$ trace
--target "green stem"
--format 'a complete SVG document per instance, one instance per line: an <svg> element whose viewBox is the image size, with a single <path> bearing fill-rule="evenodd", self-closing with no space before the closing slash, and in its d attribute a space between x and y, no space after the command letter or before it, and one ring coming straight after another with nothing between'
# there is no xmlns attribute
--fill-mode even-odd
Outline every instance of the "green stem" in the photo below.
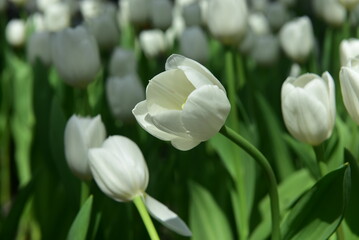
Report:
<svg viewBox="0 0 359 240"><path fill-rule="evenodd" d="M89 182L81 181L81 191L80 202L80 206L82 206L87 199L90 193L90 191L88 183Z"/></svg>
<svg viewBox="0 0 359 240"><path fill-rule="evenodd" d="M331 27L327 27L326 29L324 42L324 46L322 60L323 67L322 72L326 71L330 71L330 61L332 58L331 54L332 50L333 42L333 30Z"/></svg>
<svg viewBox="0 0 359 240"><path fill-rule="evenodd" d="M151 240L158 240L160 239L154 226L152 221L144 204L141 196L138 196L133 199L133 201L134 203L141 216L142 219L145 225Z"/></svg>
<svg viewBox="0 0 359 240"><path fill-rule="evenodd" d="M337 229L336 232L337 240L344 240L345 238L344 232L343 229L342 224L340 224Z"/></svg>
<svg viewBox="0 0 359 240"><path fill-rule="evenodd" d="M235 130L239 130L239 125L237 117L236 96L236 86L234 68L234 56L233 52L229 49L227 49L225 55L225 59L226 77L228 93L229 100L231 104L231 111L229 117L229 122L230 126L234 128Z"/></svg>
<svg viewBox="0 0 359 240"><path fill-rule="evenodd" d="M265 157L260 151L244 138L238 134L230 128L226 126L221 128L220 133L232 141L237 145L244 150L261 166L264 171L268 181L269 186L269 190L270 204L272 216L271 215L272 221L272 239L277 240L281 239L280 230L280 216L279 199L276 179L273 171L268 161Z"/></svg>
<svg viewBox="0 0 359 240"><path fill-rule="evenodd" d="M321 144L317 146L313 146L313 147L315 154L317 162L318 167L319 169L320 177L324 176L323 175L323 173L321 169L320 163L325 161L325 155L324 146L325 145Z"/></svg>

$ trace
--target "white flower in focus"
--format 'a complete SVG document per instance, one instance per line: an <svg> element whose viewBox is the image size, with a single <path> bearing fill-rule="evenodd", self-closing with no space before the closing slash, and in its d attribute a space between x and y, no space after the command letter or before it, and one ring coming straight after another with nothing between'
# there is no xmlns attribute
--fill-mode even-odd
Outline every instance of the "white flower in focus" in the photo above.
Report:
<svg viewBox="0 0 359 240"><path fill-rule="evenodd" d="M106 137L106 132L104 124L103 124L99 115L93 118L87 117L81 117L74 115L68 120L65 129L64 138L65 154L68 165L72 172L78 177L83 180L88 180L92 178L92 175L90 169L88 157L88 151L90 148L99 147L101 146Z"/></svg>
<svg viewBox="0 0 359 240"><path fill-rule="evenodd" d="M354 58L359 55L359 39L357 39L351 38L353 39L343 40L342 40L339 47L340 51L340 60L341 66L345 66L348 62L350 60L353 58Z"/></svg>
<svg viewBox="0 0 359 240"><path fill-rule="evenodd" d="M23 20L19 19L12 19L7 23L5 33L7 42L12 46L17 47L23 46L25 42L26 38L26 28L25 23Z"/></svg>
<svg viewBox="0 0 359 240"><path fill-rule="evenodd" d="M224 124L229 113L230 109L230 104L223 86L206 68L197 62L179 55L172 55L167 59L166 66L166 71L159 74L150 80L146 90L146 100L137 104L133 111L137 121L145 130L154 136L162 140L170 141L173 146L180 150L188 150L193 148L200 143L209 139L215 135Z"/></svg>
<svg viewBox="0 0 359 240"><path fill-rule="evenodd" d="M112 113L116 118L125 122L129 122L134 120L134 117L132 113L132 109L134 108L137 103L145 99L145 91L143 86L139 78L136 73L134 73L121 77L110 77L106 82L106 94L110 109Z"/></svg>
<svg viewBox="0 0 359 240"><path fill-rule="evenodd" d="M282 112L285 124L289 132L297 139L303 142L313 145L318 145L331 136L335 121L335 93L333 77L326 71L321 77L315 74L308 73L297 77L288 77L282 86L281 93L281 98Z"/></svg>
<svg viewBox="0 0 359 240"><path fill-rule="evenodd" d="M245 32L247 27L247 16L248 12L247 8L246 1L242 0L211 0L208 7L207 24L210 31L213 36L217 38L221 41L226 44L235 44L241 39Z"/></svg>
<svg viewBox="0 0 359 240"><path fill-rule="evenodd" d="M349 114L354 121L359 125L359 56L350 60L346 66L341 67L340 74L340 82L342 95L345 106Z"/></svg>
<svg viewBox="0 0 359 240"><path fill-rule="evenodd" d="M66 3L60 2L51 5L46 8L44 12L44 22L47 30L53 32L59 31L66 28L70 26L70 18L71 18L69 6Z"/></svg>
<svg viewBox="0 0 359 240"><path fill-rule="evenodd" d="M160 55L166 51L168 46L165 36L162 30L158 29L154 29L150 30L145 30L140 33L139 38L140 44L143 51L145 55L149 58L153 58L159 55Z"/></svg>
<svg viewBox="0 0 359 240"><path fill-rule="evenodd" d="M145 193L148 184L149 178L148 168L142 153L138 146L131 140L122 136L113 136L106 139L100 148L89 149L90 166L94 179L101 190L109 197L119 202L130 201L137 197L142 197L146 207L151 215L165 226L183 236L191 236L191 232L183 221L173 212L161 203Z"/></svg>

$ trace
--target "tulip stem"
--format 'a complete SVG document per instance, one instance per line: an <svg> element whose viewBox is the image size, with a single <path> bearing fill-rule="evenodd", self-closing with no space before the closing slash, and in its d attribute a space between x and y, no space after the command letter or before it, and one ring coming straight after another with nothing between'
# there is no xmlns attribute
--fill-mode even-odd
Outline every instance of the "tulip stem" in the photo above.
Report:
<svg viewBox="0 0 359 240"><path fill-rule="evenodd" d="M220 131L220 133L232 141L238 146L248 153L263 169L268 180L269 188L270 205L271 209L272 217L271 215L272 221L272 239L277 240L281 239L280 230L280 217L279 198L277 186L277 182L273 171L268 161L264 155L254 146L248 141L233 130L227 126L223 126Z"/></svg>
<svg viewBox="0 0 359 240"><path fill-rule="evenodd" d="M321 144L317 146L313 146L314 152L315 152L316 160L319 170L320 177L324 176L323 175L323 173L321 169L320 163L325 161L325 155L324 146L325 145Z"/></svg>
<svg viewBox="0 0 359 240"><path fill-rule="evenodd" d="M141 216L142 219L145 225L151 240L158 240L160 239L156 230L151 219L145 206L143 200L141 196L138 196L133 199L133 201L134 203Z"/></svg>

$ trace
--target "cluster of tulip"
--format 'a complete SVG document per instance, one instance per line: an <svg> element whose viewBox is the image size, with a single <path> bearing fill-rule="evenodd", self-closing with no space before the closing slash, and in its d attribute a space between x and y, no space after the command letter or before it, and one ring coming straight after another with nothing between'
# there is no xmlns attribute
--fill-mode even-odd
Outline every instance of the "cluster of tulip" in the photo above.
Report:
<svg viewBox="0 0 359 240"><path fill-rule="evenodd" d="M359 190L358 143L359 101L359 0L315 0L311 1L281 0L121 0L117 1L97 0L0 0L0 44L4 49L0 56L0 239L117 239L144 239L147 233L152 240L192 238L210 240L239 238L255 240L270 239L359 239ZM146 227L136 224L139 217L133 213L132 205L116 202L133 202ZM152 223L151 216L163 225Z"/></svg>

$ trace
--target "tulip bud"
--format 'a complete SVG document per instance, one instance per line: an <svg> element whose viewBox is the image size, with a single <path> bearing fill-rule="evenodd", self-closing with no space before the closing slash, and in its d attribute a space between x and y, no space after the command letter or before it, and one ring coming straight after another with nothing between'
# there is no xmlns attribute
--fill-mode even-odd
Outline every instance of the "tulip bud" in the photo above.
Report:
<svg viewBox="0 0 359 240"><path fill-rule="evenodd" d="M179 41L180 49L181 54L194 60L203 63L207 61L209 52L207 36L201 28L197 26L193 26L188 28L183 32Z"/></svg>
<svg viewBox="0 0 359 240"><path fill-rule="evenodd" d="M340 60L341 66L345 66L348 62L350 60L355 57L359 55L359 39L349 39L347 40L342 40L340 44Z"/></svg>
<svg viewBox="0 0 359 240"><path fill-rule="evenodd" d="M318 145L331 136L335 121L335 96L334 83L333 79L329 73L325 72L321 77L315 74L308 73L302 75L297 78L293 77L288 77L282 86L281 92L282 112L285 124L289 132L297 139L303 142L313 145Z"/></svg>
<svg viewBox="0 0 359 240"><path fill-rule="evenodd" d="M7 24L5 32L6 36L6 39L9 44L15 47L19 47L24 45L26 37L26 28L25 23L23 20L19 19L11 19Z"/></svg>
<svg viewBox="0 0 359 240"><path fill-rule="evenodd" d="M313 2L313 6L316 13L316 14L326 22L331 25L335 27L342 26L345 21L347 16L346 9L337 1L339 0L314 0Z"/></svg>
<svg viewBox="0 0 359 240"><path fill-rule="evenodd" d="M173 6L170 0L152 0L151 4L150 15L151 21L154 28L158 28L164 30L168 28L171 25L172 21L172 10Z"/></svg>
<svg viewBox="0 0 359 240"><path fill-rule="evenodd" d="M88 149L96 147L100 147L105 139L106 135L105 127L101 120L101 118L99 115L93 118L87 117L81 117L74 115L68 120L65 129L64 138L65 154L67 162L73 174L83 180L88 180L92 178L92 175L90 169L88 157Z"/></svg>
<svg viewBox="0 0 359 240"><path fill-rule="evenodd" d="M46 8L56 3L60 2L60 0L36 0L37 8L42 11L45 11Z"/></svg>
<svg viewBox="0 0 359 240"><path fill-rule="evenodd" d="M149 178L148 168L142 153L138 146L131 139L121 136L113 136L106 139L101 147L90 149L88 154L89 156L90 166L94 179L99 187L106 195L115 200L120 202L124 202L133 200L137 197L141 197L147 209L152 216L166 227L184 236L191 236L191 232L183 221L173 212L160 202L145 193L148 184Z"/></svg>
<svg viewBox="0 0 359 240"><path fill-rule="evenodd" d="M238 42L242 37L246 31L247 23L247 8L246 1L242 0L213 0L209 2L207 24L212 35L217 38L221 41L226 44L234 44Z"/></svg>
<svg viewBox="0 0 359 240"><path fill-rule="evenodd" d="M52 31L54 32L59 31L66 28L70 26L70 17L71 19L69 6L65 3L61 2L58 2L47 7L44 12L44 20L45 26L48 31Z"/></svg>
<svg viewBox="0 0 359 240"><path fill-rule="evenodd" d="M114 48L118 43L119 41L119 32L118 27L116 21L114 17L108 14L106 15L100 15L96 17L94 17L88 20L86 25L90 31L94 36L97 42L100 49L106 50ZM106 29L106 31L103 30Z"/></svg>
<svg viewBox="0 0 359 240"><path fill-rule="evenodd" d="M230 109L230 104L223 86L206 68L197 62L179 55L171 55L166 62L166 71L159 74L150 80L146 90L146 100L137 104L133 111L137 121L147 132L160 139L171 142L174 147L180 150L189 150L196 146L201 142L209 139L217 133L224 124L229 113Z"/></svg>
<svg viewBox="0 0 359 240"><path fill-rule="evenodd" d="M276 31L282 27L282 25L286 23L290 17L289 14L289 12L286 6L281 2L270 2L267 6L265 10L265 16L267 17L269 24L270 25L272 29Z"/></svg>
<svg viewBox="0 0 359 240"><path fill-rule="evenodd" d="M145 99L144 93L145 91L143 86L141 82L136 73L132 73L123 77L112 77L107 80L106 85L106 94L110 109L113 115L118 119L124 122L128 122L133 121L134 117L132 113L132 109L134 108L137 103Z"/></svg>
<svg viewBox="0 0 359 240"><path fill-rule="evenodd" d="M196 26L201 25L202 21L201 10L199 3L200 2L194 2L190 4L188 4L183 7L182 13L186 26Z"/></svg>
<svg viewBox="0 0 359 240"><path fill-rule="evenodd" d="M135 73L137 68L137 63L136 59L135 54L132 50L125 49L118 47L113 51L110 61L109 67L109 71L111 76L123 77L127 75Z"/></svg>
<svg viewBox="0 0 359 240"><path fill-rule="evenodd" d="M341 67L340 74L340 82L342 95L345 106L349 114L354 121L359 125L359 68L359 56L350 60L346 66Z"/></svg>
<svg viewBox="0 0 359 240"><path fill-rule="evenodd" d="M31 64L35 64L36 60L42 61L41 62L45 65L50 65L51 61L50 44L50 34L47 32L34 32L30 37L28 41L27 48L27 56L28 60Z"/></svg>
<svg viewBox="0 0 359 240"><path fill-rule="evenodd" d="M152 30L146 30L141 32L139 36L140 44L143 51L145 55L149 58L153 58L163 53L167 50L167 44L164 33L160 30L158 29L154 29Z"/></svg>
<svg viewBox="0 0 359 240"><path fill-rule="evenodd" d="M39 13L33 13L29 18L29 22L31 23L31 27L33 27L35 32L42 32L47 31L46 29L45 22L43 14Z"/></svg>
<svg viewBox="0 0 359 240"><path fill-rule="evenodd" d="M256 37L254 41L254 45L251 52L251 56L259 65L266 66L270 66L276 63L279 57L280 50L280 46L279 41L276 36L275 36L271 34L267 34L263 35L260 35Z"/></svg>
<svg viewBox="0 0 359 240"><path fill-rule="evenodd" d="M130 201L137 196L144 194L148 184L149 176L147 165L140 149L133 141L125 137L119 136L113 136L106 139L100 148L96 148L90 149L88 154L89 158L91 171L96 182L100 189L108 196L117 201L123 202L124 201Z"/></svg>
<svg viewBox="0 0 359 240"><path fill-rule="evenodd" d="M95 39L92 35L88 33L84 27L79 26L74 29L68 28L60 32L55 33L52 37L51 44L51 52L54 65L61 78L68 84L75 87L86 87L95 77L100 68L100 59L99 50Z"/></svg>
<svg viewBox="0 0 359 240"><path fill-rule="evenodd" d="M310 19L306 16L304 16L291 21L286 23L281 29L279 35L281 45L285 53L294 61L301 62L305 61L311 52L313 48L314 44L314 38L312 26Z"/></svg>
<svg viewBox="0 0 359 240"><path fill-rule="evenodd" d="M260 35L267 34L271 31L270 30L269 24L265 16L261 13L252 13L249 15L248 22L248 23L251 29L255 34Z"/></svg>

